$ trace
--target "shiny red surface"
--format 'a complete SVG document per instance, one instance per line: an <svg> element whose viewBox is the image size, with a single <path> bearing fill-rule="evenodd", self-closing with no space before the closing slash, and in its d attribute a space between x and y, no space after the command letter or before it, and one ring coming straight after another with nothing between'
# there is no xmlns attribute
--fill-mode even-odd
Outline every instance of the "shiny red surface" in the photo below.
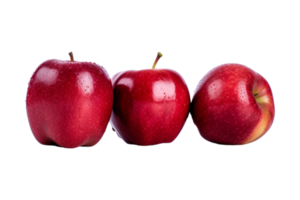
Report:
<svg viewBox="0 0 300 200"><path fill-rule="evenodd" d="M188 116L189 110L190 98L187 86L181 76L176 72L171 70L155 69L149 69L151 70L131 71L116 74L113 79L114 95L114 102L111 120L112 125L119 135L126 142L132 144L145 145L149 145L172 142L178 135L182 128Z"/></svg>
<svg viewBox="0 0 300 200"><path fill-rule="evenodd" d="M48 60L39 66L31 78L28 89L26 103L28 117L31 129L35 137L40 143L48 145L56 145L71 148L79 146L91 146L97 143L101 138L106 128L112 111L113 95L112 84L110 79L104 68L94 63L82 62L75 62L55 60Z"/></svg>
<svg viewBox="0 0 300 200"><path fill-rule="evenodd" d="M274 118L274 105L271 88L265 79L260 75L249 68L238 64L225 64L211 70L200 82L195 92L191 106L191 112L193 120L202 136L209 141L222 144L241 144L253 133L254 129L260 120L261 120L262 112L267 112L270 119L268 122L268 129L270 127ZM271 100L268 102L258 103L254 96L256 93L256 97L263 97L265 94Z"/></svg>

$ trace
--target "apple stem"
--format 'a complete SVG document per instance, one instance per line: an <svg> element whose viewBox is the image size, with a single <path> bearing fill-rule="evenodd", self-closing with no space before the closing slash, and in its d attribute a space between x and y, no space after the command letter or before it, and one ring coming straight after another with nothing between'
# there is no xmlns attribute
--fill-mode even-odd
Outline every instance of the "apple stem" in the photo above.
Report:
<svg viewBox="0 0 300 200"><path fill-rule="evenodd" d="M165 57L165 55L162 51L159 51L155 52L155 55L152 61L152 65L151 63L150 68L155 69L158 65L161 60L161 59Z"/></svg>
<svg viewBox="0 0 300 200"><path fill-rule="evenodd" d="M72 52L69 53L69 54L71 62L74 62L74 57Z"/></svg>

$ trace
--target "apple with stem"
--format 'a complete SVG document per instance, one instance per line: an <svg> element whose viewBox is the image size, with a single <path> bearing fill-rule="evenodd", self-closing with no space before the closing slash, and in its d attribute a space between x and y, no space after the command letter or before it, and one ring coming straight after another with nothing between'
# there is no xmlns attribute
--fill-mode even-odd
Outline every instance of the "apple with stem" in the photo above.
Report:
<svg viewBox="0 0 300 200"><path fill-rule="evenodd" d="M68 148L72 148L80 146L93 146L100 140L105 131L111 115L113 100L113 92L111 80L104 68L94 63L88 62L80 62L74 61L72 52L70 53L71 61L66 61L56 60L54 59L46 61L39 66L31 78L28 89L26 101L26 105L28 118L31 129L35 137L41 144L48 145L55 145Z"/></svg>
<svg viewBox="0 0 300 200"><path fill-rule="evenodd" d="M186 84L182 77L175 71L168 69L155 69L157 62L162 55L159 52L153 65L152 69L141 70L137 71L127 71L118 73L113 78L114 101L113 110L110 121L114 129L117 133L126 143L140 145L153 145L163 143L170 143L178 136L188 116L189 112L190 98L188 89Z"/></svg>
<svg viewBox="0 0 300 200"><path fill-rule="evenodd" d="M262 76L245 66L238 64L224 64L213 69L202 79L198 85L192 100L191 109L192 118L200 133L206 140L216 143L233 145L250 143L256 140L266 133L271 126L274 119L275 110L273 97L271 89L267 81Z"/></svg>

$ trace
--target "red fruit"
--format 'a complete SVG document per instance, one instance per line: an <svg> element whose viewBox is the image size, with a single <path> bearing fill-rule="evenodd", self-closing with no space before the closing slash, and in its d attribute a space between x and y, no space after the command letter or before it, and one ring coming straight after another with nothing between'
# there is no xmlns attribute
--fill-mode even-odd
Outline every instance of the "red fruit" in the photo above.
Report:
<svg viewBox="0 0 300 200"><path fill-rule="evenodd" d="M100 140L106 128L111 114L113 101L113 93L111 80L104 68L94 63L73 61L72 55L70 52L71 61L51 60L46 61L39 66L31 78L28 89L26 103L28 117L31 129L35 137L41 144L50 145L57 145L62 147L71 148L82 146L93 146Z"/></svg>
<svg viewBox="0 0 300 200"><path fill-rule="evenodd" d="M181 76L176 72L172 70L162 69L154 69L158 60L162 55L159 53L152 69L148 70L132 71L128 71L116 74L113 78L114 96L114 101L113 110L111 118L111 123L118 134L126 142L130 144L145 145L152 145L162 143L168 143L173 141L179 134L188 116L189 110L190 98L187 86Z"/></svg>
<svg viewBox="0 0 300 200"><path fill-rule="evenodd" d="M192 101L191 110L192 118L200 133L206 140L216 143L223 144L245 144L256 140L266 133L272 124L275 112L273 98L271 89L268 83L262 76L245 66L238 64L225 64L211 70L200 82L196 90Z"/></svg>

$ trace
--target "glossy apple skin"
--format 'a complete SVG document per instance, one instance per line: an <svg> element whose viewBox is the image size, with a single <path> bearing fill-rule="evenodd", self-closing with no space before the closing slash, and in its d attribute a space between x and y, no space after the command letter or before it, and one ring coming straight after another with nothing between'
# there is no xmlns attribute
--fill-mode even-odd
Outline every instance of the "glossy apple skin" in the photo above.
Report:
<svg viewBox="0 0 300 200"><path fill-rule="evenodd" d="M56 60L48 60L39 66L31 78L28 89L26 101L27 113L31 129L35 137L41 144L50 145L57 145L62 147L71 148L82 146L93 146L100 140L106 128L109 121L112 109L113 99L113 92L111 80L104 68L94 63L82 62L76 62Z"/></svg>
<svg viewBox="0 0 300 200"><path fill-rule="evenodd" d="M225 64L211 70L199 83L194 95L191 106L191 114L194 122L202 136L207 140L215 143L224 144L244 144L255 141L268 131L272 124L275 112L273 97L271 89L267 81L262 76L245 66L238 64Z"/></svg>
<svg viewBox="0 0 300 200"><path fill-rule="evenodd" d="M176 72L172 70L162 69L148 69L150 70L130 71L122 72L117 74L113 77L114 99L113 110L111 118L111 124L121 138L126 142L130 144L143 145L153 145L163 143L170 143L178 136L189 114L190 96L185 82L181 76Z"/></svg>

